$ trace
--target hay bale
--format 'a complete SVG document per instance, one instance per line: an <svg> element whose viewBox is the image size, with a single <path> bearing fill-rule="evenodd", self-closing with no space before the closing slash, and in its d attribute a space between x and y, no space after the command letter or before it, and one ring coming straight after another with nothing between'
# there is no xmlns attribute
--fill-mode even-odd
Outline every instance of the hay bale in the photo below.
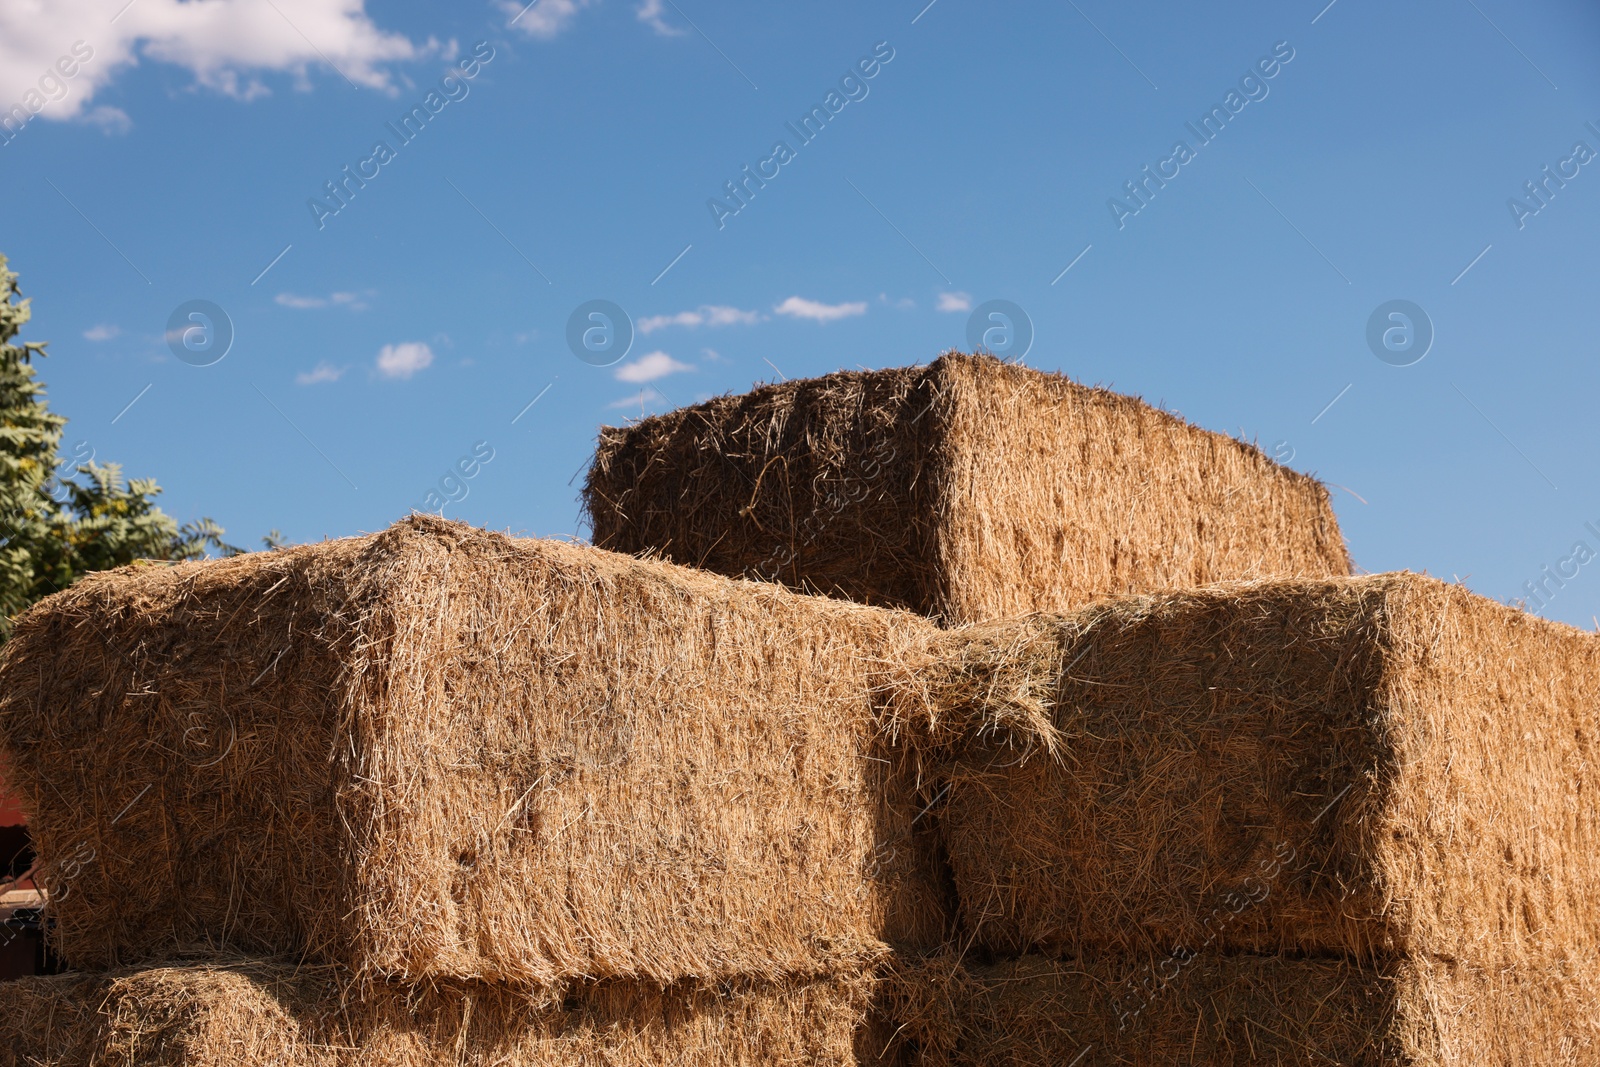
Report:
<svg viewBox="0 0 1600 1067"><path fill-rule="evenodd" d="M994 359L950 353L928 365L780 383L603 431L583 491L596 545L629 553L653 552L698 567L962 622L1075 609L1103 595L1179 588L1228 579L1344 576L1350 566L1325 488L1314 479L1281 467L1253 446L1191 425L1135 399Z"/></svg>
<svg viewBox="0 0 1600 1067"><path fill-rule="evenodd" d="M853 970L891 945L933 945L946 935L946 892L923 847L929 832L914 723L917 702L884 689L937 631L925 620L565 544L515 539L417 515L377 535L203 563L128 568L90 576L21 617L0 661L0 729L48 871L60 948L73 966L89 969L149 960L189 943L345 964L357 974L545 983L570 978L784 978Z"/></svg>
<svg viewBox="0 0 1600 1067"><path fill-rule="evenodd" d="M1162 958L1137 965L1114 959L1056 961L1036 956L979 967L942 959L906 967L894 982L899 1041L913 1067L1138 1067L1329 1064L1357 1067L1570 1067L1600 1061L1600 991L1593 963L1569 961L1526 970L1485 970L1445 961L1412 958L1371 968L1340 959L1205 955L1184 963Z"/></svg>
<svg viewBox="0 0 1600 1067"><path fill-rule="evenodd" d="M1433 579L1404 573L1313 582L1264 582L1111 600L1079 612L954 633L931 687L940 701L982 707L993 691L1012 704L1018 692L1052 691L1060 757L1054 761L991 742L973 745L955 761L940 818L966 923L981 948L1001 953L1162 952L1174 949L1339 954L1358 959L1410 954L1496 967L1576 953L1600 960L1600 637L1536 618Z"/></svg>
<svg viewBox="0 0 1600 1067"><path fill-rule="evenodd" d="M746 982L705 988L683 983L665 989L627 981L575 983L552 1000L485 983L447 983L424 989L381 984L368 987L360 999L344 999L341 982L329 968L297 968L285 962L212 959L97 974L25 978L0 986L0 1067L436 1067L664 1067L691 1063L717 1067L763 1067L871 1063L856 1056L855 1045L872 987L870 977L839 978L776 986Z"/></svg>
<svg viewBox="0 0 1600 1067"><path fill-rule="evenodd" d="M319 1048L298 1021L298 1014L315 1008L315 984L286 967L275 968L241 960L210 967L179 964L147 970L92 974L74 973L23 978L0 985L0 1067L178 1067L252 1067L270 1064L298 1067L334 1067L338 1059L331 1049Z"/></svg>

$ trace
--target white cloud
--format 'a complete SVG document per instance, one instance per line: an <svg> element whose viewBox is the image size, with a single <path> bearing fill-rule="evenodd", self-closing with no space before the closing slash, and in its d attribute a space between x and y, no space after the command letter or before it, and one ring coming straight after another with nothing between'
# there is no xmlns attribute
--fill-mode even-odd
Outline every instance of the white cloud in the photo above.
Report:
<svg viewBox="0 0 1600 1067"><path fill-rule="evenodd" d="M748 311L729 306L713 305L702 305L697 309L673 314L642 317L638 323L640 334L647 334L667 326L697 327L702 326L750 325L762 321L762 316L754 310Z"/></svg>
<svg viewBox="0 0 1600 1067"><path fill-rule="evenodd" d="M106 324L99 324L84 332L83 336L89 341L102 342L115 338L121 333L120 328L114 325Z"/></svg>
<svg viewBox="0 0 1600 1067"><path fill-rule="evenodd" d="M593 0L536 0L532 4L522 0L498 0L496 6L510 17L509 25L532 37L548 40L565 30L581 9L590 6Z"/></svg>
<svg viewBox="0 0 1600 1067"><path fill-rule="evenodd" d="M19 105L24 115L90 121L110 131L126 128L129 116L113 106L88 107L96 94L127 68L148 60L172 64L190 71L198 85L245 101L269 92L261 77L270 73L289 73L298 87L309 88L311 68L322 68L328 75L387 92L396 91L387 65L442 55L447 49L432 38L422 44L376 27L364 10L365 0L235 0L138 0L110 19L104 0L14 0L0 5L0 115ZM22 124L13 122L8 132L15 134Z"/></svg>
<svg viewBox="0 0 1600 1067"><path fill-rule="evenodd" d="M662 17L663 9L663 0L643 0L636 9L637 18L648 25L658 34L662 36L681 36L687 33L687 30L667 24Z"/></svg>
<svg viewBox="0 0 1600 1067"><path fill-rule="evenodd" d="M657 350L620 366L614 373L616 379L632 383L642 383L652 381L676 373L688 372L694 370L694 366L675 360L665 352Z"/></svg>
<svg viewBox="0 0 1600 1067"><path fill-rule="evenodd" d="M701 312L706 315L706 325L715 326L742 324L749 325L761 321L761 316L755 311L744 311L733 307L708 305L701 308Z"/></svg>
<svg viewBox="0 0 1600 1067"><path fill-rule="evenodd" d="M328 297L302 296L287 292L281 292L275 296L275 302L283 306L295 309L317 309L332 306L343 306L355 311L366 310L368 306L359 294L352 292L333 292Z"/></svg>
<svg viewBox="0 0 1600 1067"><path fill-rule="evenodd" d="M822 323L826 323L847 317L865 314L868 306L865 301L830 305L796 296L791 296L774 308L775 313L796 318L809 319Z"/></svg>
<svg viewBox="0 0 1600 1067"><path fill-rule="evenodd" d="M671 403L666 397L654 388L647 387L638 393L621 398L606 405L607 409L621 409L637 407L641 409Z"/></svg>
<svg viewBox="0 0 1600 1067"><path fill-rule="evenodd" d="M893 301L888 298L886 293L879 292L879 298L880 303L893 306L897 309L904 310L914 309L916 305L915 301L908 297L899 298Z"/></svg>
<svg viewBox="0 0 1600 1067"><path fill-rule="evenodd" d="M383 376L389 378L407 379L431 365L435 356L429 345L423 342L405 342L397 344L387 344L382 347L376 359L376 367Z"/></svg>
<svg viewBox="0 0 1600 1067"><path fill-rule="evenodd" d="M311 371L298 373L295 378L297 384L303 386L338 381L345 372L345 368L338 368L322 360Z"/></svg>
<svg viewBox="0 0 1600 1067"><path fill-rule="evenodd" d="M637 324L641 334L647 334L664 327L673 325L690 326L697 326L701 324L703 318L695 311L686 311L673 314L642 317Z"/></svg>
<svg viewBox="0 0 1600 1067"><path fill-rule="evenodd" d="M959 292L939 292L936 310L943 312L969 312L973 306L970 293Z"/></svg>

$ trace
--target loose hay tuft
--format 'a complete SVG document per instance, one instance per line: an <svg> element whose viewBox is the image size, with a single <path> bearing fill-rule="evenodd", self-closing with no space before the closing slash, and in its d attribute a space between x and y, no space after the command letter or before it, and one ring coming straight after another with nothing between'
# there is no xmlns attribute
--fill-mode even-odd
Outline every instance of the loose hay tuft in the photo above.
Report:
<svg viewBox="0 0 1600 1067"><path fill-rule="evenodd" d="M779 980L854 971L894 947L938 945L948 932L946 888L932 860L922 753L937 730L960 731L929 707L912 673L939 632L925 620L565 544L515 539L417 515L378 535L206 563L130 568L91 576L22 616L0 659L0 740L10 749L42 855L50 858L58 941L70 963L91 968L158 958L185 944L346 964L361 978L493 979L532 984L579 978Z"/></svg>
<svg viewBox="0 0 1600 1067"><path fill-rule="evenodd" d="M926 367L843 373L761 387L602 432L584 492L596 544L621 552L652 553L724 574L747 575L864 602L908 609L956 623L1074 609L1105 595L1186 587L1229 579L1320 577L1349 574L1349 562L1324 486L1278 465L1253 446L1193 426L1142 401L994 359L950 353Z"/></svg>
<svg viewBox="0 0 1600 1067"><path fill-rule="evenodd" d="M953 648L923 681L936 701L967 701L971 717L985 717L985 676L1001 679L1001 693L1050 689L1057 759L994 742L975 742L954 764L941 817L965 924L981 949L1005 954L1160 953L1175 949L1336 954L1358 959L1424 955L1494 968L1570 956L1600 962L1600 637L1538 619L1433 579L1399 574L1314 582L1265 582L1107 601L1079 612L950 633ZM994 711L1021 729L1008 695Z"/></svg>

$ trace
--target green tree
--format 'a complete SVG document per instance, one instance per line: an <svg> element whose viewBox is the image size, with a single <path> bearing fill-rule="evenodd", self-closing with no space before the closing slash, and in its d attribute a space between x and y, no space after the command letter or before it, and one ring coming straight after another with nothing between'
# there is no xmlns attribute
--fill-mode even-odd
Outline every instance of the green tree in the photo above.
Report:
<svg viewBox="0 0 1600 1067"><path fill-rule="evenodd" d="M29 300L21 298L16 275L8 269L6 257L0 253L0 638L9 630L11 617L41 598L68 586L81 575L145 559L184 560L239 551L221 540L224 530L209 519L181 525L154 505L161 488L152 479L123 480L118 464L99 463L81 451L63 461L59 453L65 418L50 412L33 360L46 355L44 342L12 343L31 313Z"/></svg>

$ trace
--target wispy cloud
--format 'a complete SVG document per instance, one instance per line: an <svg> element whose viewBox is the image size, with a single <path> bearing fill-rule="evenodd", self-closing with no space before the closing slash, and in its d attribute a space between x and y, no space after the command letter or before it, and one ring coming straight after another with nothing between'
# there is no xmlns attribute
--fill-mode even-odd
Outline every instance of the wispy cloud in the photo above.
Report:
<svg viewBox="0 0 1600 1067"><path fill-rule="evenodd" d="M531 3L520 0L497 0L496 6L509 17L508 25L532 37L548 40L555 37L565 30L576 16L579 10L590 5L594 0L535 0Z"/></svg>
<svg viewBox="0 0 1600 1067"><path fill-rule="evenodd" d="M687 30L666 23L662 17L663 11L663 0L643 0L636 8L636 18L648 25L659 35L672 37L685 35Z"/></svg>
<svg viewBox="0 0 1600 1067"><path fill-rule="evenodd" d="M119 327L109 324L98 324L83 333L84 338L93 342L103 342L117 337L121 332Z"/></svg>
<svg viewBox="0 0 1600 1067"><path fill-rule="evenodd" d="M695 370L693 366L674 359L666 352L657 350L642 356L635 360L623 364L613 373L616 379L632 383L643 383L653 381L675 373L681 373Z"/></svg>
<svg viewBox="0 0 1600 1067"><path fill-rule="evenodd" d="M939 292L936 310L943 312L966 312L972 310L972 299L969 293L957 291L958 292Z"/></svg>
<svg viewBox="0 0 1600 1067"><path fill-rule="evenodd" d="M702 325L716 327L731 325L750 325L763 321L760 313L753 310L748 311L729 306L713 305L701 305L698 309L671 314L642 317L638 322L640 334L647 334L668 326L698 327Z"/></svg>
<svg viewBox="0 0 1600 1067"><path fill-rule="evenodd" d="M298 385L305 386L338 381L345 372L346 368L336 367L322 360L310 371L296 373L295 380Z"/></svg>
<svg viewBox="0 0 1600 1067"><path fill-rule="evenodd" d="M100 105L92 108L82 114L81 119L86 123L99 127L106 135L127 133L132 127L131 117L120 108L107 105Z"/></svg>
<svg viewBox="0 0 1600 1067"><path fill-rule="evenodd" d="M423 342L406 342L397 344L387 344L382 347L376 359L376 368L382 376L393 379L408 379L432 364L435 355L429 345Z"/></svg>
<svg viewBox="0 0 1600 1067"><path fill-rule="evenodd" d="M608 409L617 410L631 408L640 408L655 407L672 403L666 397L654 388L646 387L639 392L616 400L606 405Z"/></svg>
<svg viewBox="0 0 1600 1067"><path fill-rule="evenodd" d="M641 317L638 323L639 330L643 335L668 326L676 325L689 326L699 326L703 320L697 312L691 311L686 311L674 314L670 314Z"/></svg>
<svg viewBox="0 0 1600 1067"><path fill-rule="evenodd" d="M865 301L844 303L831 305L797 296L792 296L774 307L775 313L795 318L808 319L824 324L843 318L865 314L868 306Z"/></svg>
<svg viewBox="0 0 1600 1067"><path fill-rule="evenodd" d="M326 297L312 296L303 296L287 292L279 292L274 301L279 305L295 309L317 309L335 306L342 306L354 311L366 310L368 306L361 295L353 292L335 292Z"/></svg>

